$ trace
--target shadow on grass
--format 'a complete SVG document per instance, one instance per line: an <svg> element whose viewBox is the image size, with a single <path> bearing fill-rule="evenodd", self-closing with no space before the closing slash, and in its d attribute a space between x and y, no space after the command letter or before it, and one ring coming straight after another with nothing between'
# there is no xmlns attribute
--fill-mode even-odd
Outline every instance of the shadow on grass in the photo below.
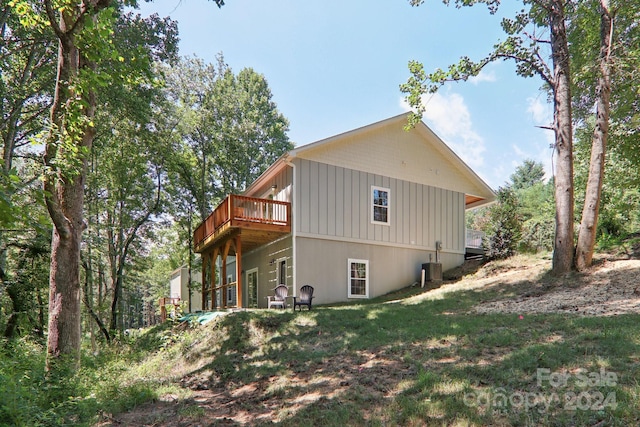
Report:
<svg viewBox="0 0 640 427"><path fill-rule="evenodd" d="M553 282L544 278L538 282L522 281L512 285L496 285L484 291L471 290L446 293L435 299L426 298L408 303L408 298L418 297L422 290L418 288L354 305L321 306L301 313L273 311L242 312L227 316L206 327L208 336L185 350L185 357L204 357L206 362L186 375L183 383L198 391L201 400L182 400L196 418L204 415L222 425L274 423L282 425L447 425L451 424L496 425L632 425L640 419L637 397L640 393L636 379L640 374L638 315L593 318L554 314L524 316L501 314L483 315L471 314L471 308L480 301L546 292ZM615 375L616 381L604 382L603 373ZM561 383L552 381L550 377L567 379Z"/></svg>

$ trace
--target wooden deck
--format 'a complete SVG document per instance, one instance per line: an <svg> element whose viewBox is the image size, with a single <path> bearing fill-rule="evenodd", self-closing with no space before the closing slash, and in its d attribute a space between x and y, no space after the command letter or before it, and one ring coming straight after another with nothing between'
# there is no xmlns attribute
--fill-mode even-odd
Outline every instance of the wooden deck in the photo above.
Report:
<svg viewBox="0 0 640 427"><path fill-rule="evenodd" d="M236 195L229 195L194 231L194 251L201 254L203 259L202 280L202 304L203 310L210 308L243 308L243 294L247 290L243 288L242 255L243 251L249 251L291 233L291 203ZM227 256L235 256L236 282L227 283ZM216 274L216 262L220 258L220 274Z"/></svg>
<svg viewBox="0 0 640 427"><path fill-rule="evenodd" d="M218 205L216 209L196 229L194 233L194 249L196 253L203 253L214 246L222 244L230 235L238 232L242 233L242 243L244 250L250 250L274 240L281 236L291 232L291 204L286 202L235 195L230 195Z"/></svg>

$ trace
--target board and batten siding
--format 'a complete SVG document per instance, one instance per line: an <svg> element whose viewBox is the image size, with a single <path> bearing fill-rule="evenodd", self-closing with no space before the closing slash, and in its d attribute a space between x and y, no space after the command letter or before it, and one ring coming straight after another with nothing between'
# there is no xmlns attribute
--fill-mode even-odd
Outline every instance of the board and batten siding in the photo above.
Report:
<svg viewBox="0 0 640 427"><path fill-rule="evenodd" d="M272 197L276 200L286 202L292 202L293 169L289 166L286 166L276 175L272 179L262 181L261 184L254 187L248 192L244 193L245 196L261 198L267 198Z"/></svg>
<svg viewBox="0 0 640 427"><path fill-rule="evenodd" d="M443 252L464 253L465 237L465 194L458 192L379 175L373 173L354 170L304 159L296 159L296 172L295 205L296 231L300 236L397 246L413 247L434 250L436 241L441 241ZM390 225L372 224L371 219L371 186L388 188L390 200L389 212Z"/></svg>

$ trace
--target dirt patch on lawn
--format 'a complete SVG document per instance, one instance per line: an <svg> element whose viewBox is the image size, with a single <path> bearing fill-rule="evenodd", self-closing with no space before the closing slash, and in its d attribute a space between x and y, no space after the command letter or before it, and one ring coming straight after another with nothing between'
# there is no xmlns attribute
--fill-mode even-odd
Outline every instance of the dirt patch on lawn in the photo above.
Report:
<svg viewBox="0 0 640 427"><path fill-rule="evenodd" d="M181 384L192 391L187 399L167 394L156 401L143 404L128 412L116 415L103 415L104 420L93 427L136 426L165 427L266 425L289 418L303 412L331 405L352 388L361 390L360 398L371 403L370 416L377 416L378 408L387 399L398 392L398 384L405 378L415 376L415 367L410 363L388 355L382 350L375 353L363 350L356 355L337 358L312 366L307 370L284 376L275 376L246 384L235 384L231 383L212 385L209 381L198 384L193 377L184 378Z"/></svg>
<svg viewBox="0 0 640 427"><path fill-rule="evenodd" d="M502 292L510 293L509 297L481 303L473 309L478 313L568 313L589 316L612 316L631 313L640 313L640 259L617 259L599 258L588 272L580 273L575 272L559 277L552 277L549 272L551 267L551 261L541 261L524 269L517 268L500 275L500 280L488 286L499 286Z"/></svg>

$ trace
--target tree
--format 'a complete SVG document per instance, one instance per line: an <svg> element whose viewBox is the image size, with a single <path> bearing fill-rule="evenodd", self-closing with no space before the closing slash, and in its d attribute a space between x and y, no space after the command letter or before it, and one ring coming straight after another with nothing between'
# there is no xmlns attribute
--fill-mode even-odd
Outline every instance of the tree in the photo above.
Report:
<svg viewBox="0 0 640 427"><path fill-rule="evenodd" d="M407 94L407 100L416 112L416 116L410 121L410 125L416 123L424 110L421 100L423 94L436 92L445 82L465 80L478 74L488 64L499 59L515 61L517 74L526 77L539 76L551 91L554 105L554 125L556 162L555 179L555 192L556 212L553 263L553 273L558 274L566 273L572 268L574 249L574 195L573 172L573 136L570 58L566 24L567 18L565 11L566 6L572 3L568 0L522 0L527 9L519 13L512 19L502 19L502 27L507 35L506 40L495 45L494 51L482 60L475 62L465 56L456 64L450 66L447 71L438 69L428 75L424 70L424 66L416 61L411 61L408 66L412 75L407 82L401 86L401 90ZM488 6L491 13L495 13L499 4L498 0L455 0L456 6L471 6L481 2ZM544 46L550 46L551 68L547 63L544 57ZM425 0L410 0L411 5L420 5ZM539 35L544 33L548 29L549 39L542 39Z"/></svg>
<svg viewBox="0 0 640 427"><path fill-rule="evenodd" d="M45 139L44 165L46 169L43 179L46 205L54 227L51 250L47 371L55 373L59 368L63 371L78 364L81 339L81 290L79 273L81 236L85 225L83 214L87 160L95 135L94 117L97 109L97 92L110 82L109 77L114 74L99 68L101 60L120 57L111 42L117 8L111 8L109 0L58 1L50 0L35 2L24 0L15 0L10 3L21 15L21 23L26 28L48 28L53 32L58 43L57 76L51 105L48 131ZM130 63L128 79L137 79L145 63ZM113 2L115 6L122 7L124 2Z"/></svg>
<svg viewBox="0 0 640 427"><path fill-rule="evenodd" d="M190 271L193 264L193 246L191 242L194 224L206 218L218 202L226 195L242 191L262 173L265 169L285 152L293 147L286 134L289 125L287 119L278 111L265 77L250 69L243 69L236 76L219 54L216 66L205 64L197 58L186 58L166 72L167 78L167 98L174 104L174 116L166 121L175 127L176 137L170 186L173 202L173 218L181 228L181 239L189 245L187 259Z"/></svg>
<svg viewBox="0 0 640 427"><path fill-rule="evenodd" d="M265 77L250 68L242 69L237 76L228 67L214 85L214 92L205 105L206 122L212 126L217 135L215 168L220 181L220 191L225 195L244 190L271 164L277 160L283 153L294 147L286 134L289 127L288 120L278 111Z"/></svg>
<svg viewBox="0 0 640 427"><path fill-rule="evenodd" d="M523 251L536 251L544 249L552 250L553 242L554 218L553 179L546 183L543 180L545 173L543 163L528 159L519 165L510 177L510 182L506 187L512 190L517 198L518 214L521 225L521 235L518 250Z"/></svg>
<svg viewBox="0 0 640 427"><path fill-rule="evenodd" d="M101 61L107 58L117 59L129 66L126 75L127 79L135 80L146 76L144 69L151 65L134 61L126 63L111 43L116 11L125 6L136 6L136 0L111 1L107 0L45 0L38 2L27 0L11 0L8 5L18 11L23 28L51 29L58 43L57 76L51 106L48 130L43 142L45 146L44 160L45 172L43 180L47 209L54 226L51 250L51 257L47 370L52 373L76 366L79 362L81 320L80 315L81 290L79 276L81 235L85 225L83 214L84 194L87 166L87 160L95 135L94 117L98 107L97 92L109 84L116 70L99 69ZM214 0L219 7L224 4L223 0Z"/></svg>
<svg viewBox="0 0 640 427"><path fill-rule="evenodd" d="M591 265L596 238L596 232L604 174L605 156L609 125L611 84L611 74L610 70L611 56L611 43L613 20L609 5L609 0L601 0L600 4L601 10L601 25L599 65L600 73L596 87L597 96L596 111L596 122L593 135L589 173L585 195L585 199L581 223L579 231L575 257L575 262L577 270L583 270Z"/></svg>
<svg viewBox="0 0 640 427"><path fill-rule="evenodd" d="M24 266L40 266L42 261L39 245L31 244L24 238L34 239L35 230L41 231L45 221L41 221L41 212L33 201L42 199L35 189L38 185L38 168L34 167L36 156L30 149L30 140L42 130L47 111L50 105L55 78L53 57L54 51L53 34L46 29L26 28L20 24L20 14L6 1L0 8L0 169L0 293L9 296L8 322L4 336L13 336L19 332L18 319L27 313L21 307L37 307L33 300L34 290L40 291L40 281L23 281L27 275L40 276ZM42 327L33 324L33 330L41 331Z"/></svg>
<svg viewBox="0 0 640 427"><path fill-rule="evenodd" d="M7 319L4 334L5 338L11 338L28 333L33 333L36 337L43 338L45 329L45 317L46 307L44 306L43 295L46 295L48 268L48 252L50 242L44 236L29 232L22 241L15 240L11 242L11 246L15 250L12 267L16 274L8 282L5 290L11 301L11 312Z"/></svg>
<svg viewBox="0 0 640 427"><path fill-rule="evenodd" d="M109 91L99 94L98 101L103 107L96 117L96 140L92 147L88 191L89 230L95 239L89 242L94 253L86 253L87 275L93 275L93 257L109 266L108 277L111 302L109 329L112 334L125 329L125 274L133 272L137 263L131 258L141 250L135 243L152 231L152 216L160 214L167 159L171 156L170 139L159 124L164 118L162 113L163 95L160 85L148 85L145 80L133 81L114 78ZM168 19L160 19L157 14L145 19L130 13L120 15L116 23L116 34L114 40L122 57L151 64L169 63L177 59L177 23ZM116 60L108 65L112 70L118 68L120 61ZM150 74L149 78L160 79ZM126 75L120 72L116 75Z"/></svg>
<svg viewBox="0 0 640 427"><path fill-rule="evenodd" d="M530 159L526 159L523 164L517 167L515 171L510 177L511 183L509 187L516 191L528 188L538 183L542 182L545 173L543 164Z"/></svg>
<svg viewBox="0 0 640 427"><path fill-rule="evenodd" d="M519 203L515 192L509 188L499 188L497 192L497 203L488 208L488 217L483 230L485 236L486 256L490 259L502 259L510 257L515 253L521 238L522 231L521 218L519 212Z"/></svg>
<svg viewBox="0 0 640 427"><path fill-rule="evenodd" d="M174 140L176 156L171 159L171 167L176 179L171 183L176 199L186 203L185 210L195 210L199 215L200 219L204 219L222 196L222 192L217 189L217 184L220 180L215 165L216 157L215 148L217 136L206 112L207 99L212 96L216 79L228 68L220 55L216 67L197 58L184 58L171 66L161 69L166 78L165 89L166 97L171 103L166 108L168 115L165 121L165 132L175 131Z"/></svg>
<svg viewBox="0 0 640 427"><path fill-rule="evenodd" d="M605 182L605 168L614 167L619 170L621 165L606 161L607 151L613 150L615 158L624 163L630 160L638 165L637 147L629 149L628 141L637 138L638 126L633 124L637 111L637 82L640 59L637 46L640 34L637 23L640 6L635 2L620 2L605 0L593 0L581 3L577 21L572 27L571 39L572 53L577 59L574 73L580 77L576 85L578 119L582 128L590 129L591 134L590 155L584 202L576 250L576 268L581 270L590 267L597 235L600 210L603 204L603 189ZM614 215L607 215L608 228ZM614 176L610 181L619 181L622 177ZM604 197L611 201L613 193ZM626 191L631 187L626 187L621 191Z"/></svg>
<svg viewBox="0 0 640 427"><path fill-rule="evenodd" d="M49 25L55 34L59 45L56 82L50 116L50 129L45 141L44 163L47 170L44 177L44 187L47 209L54 225L51 252L48 337L47 344L47 368L50 372L63 371L78 364L81 341L81 292L79 272L81 235L85 225L83 219L84 184L86 174L86 154L90 149L95 133L92 121L96 110L96 63L106 46L97 44L101 36L108 35L112 12L107 9L109 2L105 0L55 2L51 0L43 0ZM21 2L22 7L32 7L28 2Z"/></svg>

